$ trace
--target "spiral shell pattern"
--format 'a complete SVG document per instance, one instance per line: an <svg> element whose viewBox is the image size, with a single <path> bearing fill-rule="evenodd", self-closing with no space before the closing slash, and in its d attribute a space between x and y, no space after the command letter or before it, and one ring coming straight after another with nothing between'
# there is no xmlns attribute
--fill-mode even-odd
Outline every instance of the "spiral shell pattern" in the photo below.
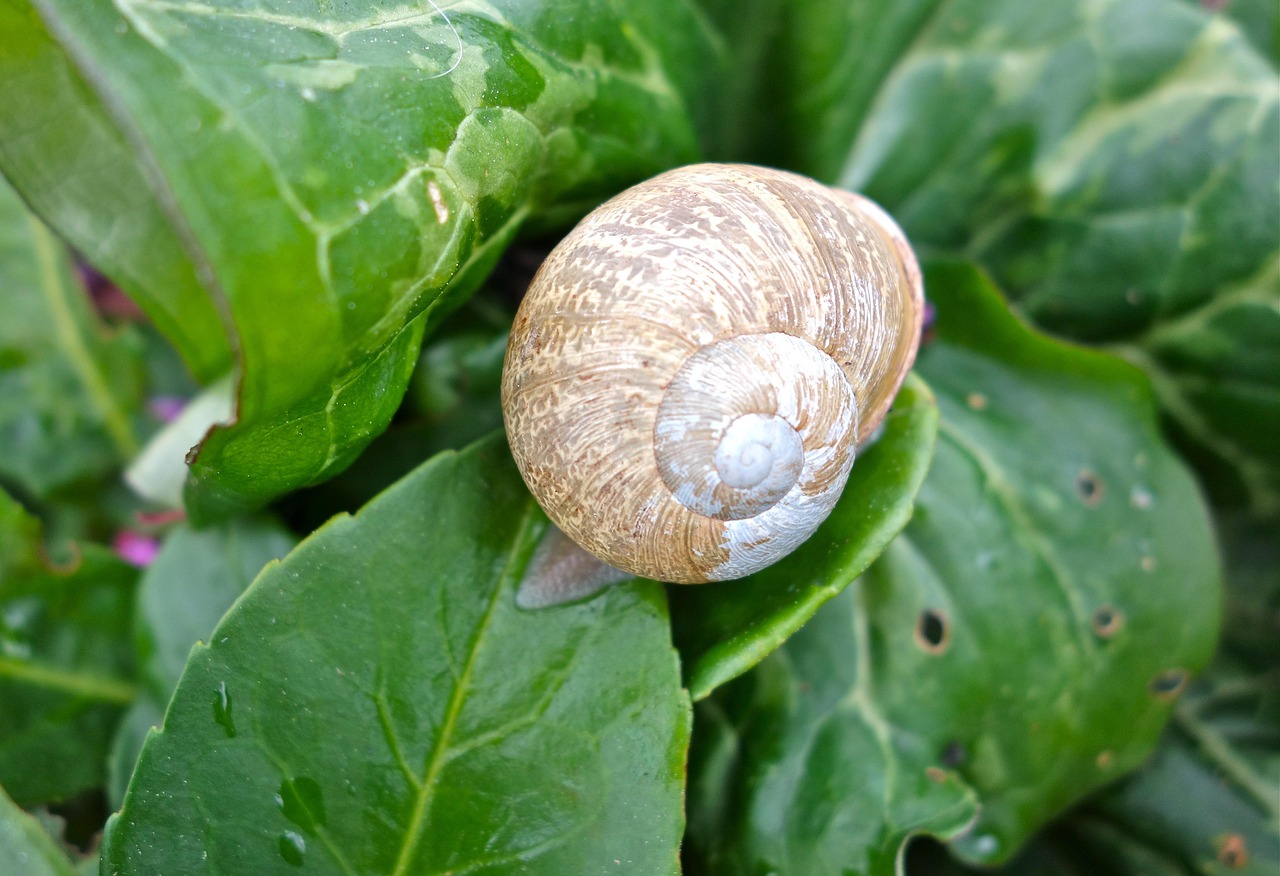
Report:
<svg viewBox="0 0 1280 876"><path fill-rule="evenodd" d="M777 560L806 540L833 508L848 477L857 446L882 420L915 355L923 306L919 268L899 228L873 203L790 173L751 166L697 165L670 171L624 192L591 213L557 246L537 273L517 314L506 356L503 383L504 416L511 448L527 485L554 522L584 549L624 571L660 580L691 583L742 577Z"/></svg>

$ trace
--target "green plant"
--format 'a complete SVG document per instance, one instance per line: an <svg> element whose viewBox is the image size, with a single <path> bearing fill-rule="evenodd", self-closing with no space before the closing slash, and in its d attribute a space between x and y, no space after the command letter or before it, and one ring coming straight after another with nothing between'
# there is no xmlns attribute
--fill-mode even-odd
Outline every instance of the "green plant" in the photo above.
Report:
<svg viewBox="0 0 1280 876"><path fill-rule="evenodd" d="M388 3L315 0L5 0L0 10L0 304L0 786L0 872L62 874L99 867L98 830L102 873L768 873L938 872L1000 864L1017 873L1273 871L1280 857L1277 611L1280 606L1280 106L1275 5L1239 0L1216 12L1176 0L947 0ZM861 455L834 514L796 554L740 582L689 588L629 581L585 602L528 612L513 594L546 525L495 430L504 335L532 267L575 218L631 183L702 158L782 166L875 198L903 225L921 256L936 318L881 437ZM173 399L202 399L168 425Z"/></svg>

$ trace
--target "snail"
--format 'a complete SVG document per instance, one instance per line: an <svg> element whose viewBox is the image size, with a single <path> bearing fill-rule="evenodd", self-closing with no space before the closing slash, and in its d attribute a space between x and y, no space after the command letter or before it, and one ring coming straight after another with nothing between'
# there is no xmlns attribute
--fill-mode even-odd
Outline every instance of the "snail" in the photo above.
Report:
<svg viewBox="0 0 1280 876"><path fill-rule="evenodd" d="M916 354L923 310L922 276L904 234L882 209L859 195L838 191L792 173L748 165L699 164L668 171L621 193L584 217L539 268L516 314L504 362L501 403L509 442L523 480L552 521L573 542L620 572L680 584L740 578L776 561L806 540L831 511L848 477L857 450L884 417Z"/></svg>

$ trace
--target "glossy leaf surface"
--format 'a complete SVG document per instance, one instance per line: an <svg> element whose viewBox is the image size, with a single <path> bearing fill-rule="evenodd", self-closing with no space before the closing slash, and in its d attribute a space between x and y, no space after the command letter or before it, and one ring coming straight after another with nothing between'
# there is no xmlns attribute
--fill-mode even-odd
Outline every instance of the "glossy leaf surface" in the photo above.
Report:
<svg viewBox="0 0 1280 876"><path fill-rule="evenodd" d="M968 859L991 864L1007 857L1052 815L1148 756L1187 678L1208 660L1217 625L1217 578L1207 517L1192 480L1158 436L1151 399L1140 374L1112 358L1052 343L1016 322L989 284L967 266L940 266L926 277L938 310L937 339L923 351L917 365L936 393L941 415L937 452L908 527L854 587L822 610L759 669L706 702L692 792L712 815L692 825L710 872L891 873L905 837L916 830L937 833Z"/></svg>
<svg viewBox="0 0 1280 876"><path fill-rule="evenodd" d="M860 453L844 491L830 517L800 549L777 564L742 580L695 587L672 587L669 592L689 690L696 701L757 663L803 625L821 605L841 591L870 565L909 520L913 499L929 467L937 431L937 404L924 382L914 378L905 384L875 443Z"/></svg>
<svg viewBox="0 0 1280 876"><path fill-rule="evenodd" d="M575 214L629 183L699 154L687 101L703 89L703 67L676 62L715 54L700 20L679 0L626 9L601 3L575 11L554 2L396 8L373 2L313 5L276 1L226 5L40 0L33 10L8 7L0 18L0 38L26 48L0 61L0 76L27 84L0 97L0 165L49 221L77 241L114 227L120 181L140 191L127 198L119 234L96 244L104 266L137 277L130 287L185 354L194 372L210 377L227 358L212 333L218 325L238 371L237 423L209 435L192 465L185 501L197 521L225 515L338 473L386 426L404 393L425 328L473 290L531 210L545 223ZM138 276L152 248L159 258L157 276ZM85 137L102 152L101 165L86 157Z"/></svg>
<svg viewBox="0 0 1280 876"><path fill-rule="evenodd" d="M497 436L458 454L440 454L369 504L357 517L337 517L259 578L189 662L160 733L148 738L122 811L108 827L103 872L327 873L368 872L579 873L626 869L652 874L674 872L682 824L683 763L688 731L688 699L681 690L662 591L653 584L618 587L587 603L533 612L516 609L513 592L544 524Z"/></svg>

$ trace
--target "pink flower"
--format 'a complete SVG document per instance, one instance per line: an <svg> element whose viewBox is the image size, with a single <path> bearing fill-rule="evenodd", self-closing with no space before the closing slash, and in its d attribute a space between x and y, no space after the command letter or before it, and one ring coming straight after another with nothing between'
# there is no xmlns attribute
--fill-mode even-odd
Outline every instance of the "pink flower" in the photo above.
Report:
<svg viewBox="0 0 1280 876"><path fill-rule="evenodd" d="M145 567L153 562L159 551L159 543L157 539L131 530L122 530L115 536L112 546L117 555L134 566Z"/></svg>

